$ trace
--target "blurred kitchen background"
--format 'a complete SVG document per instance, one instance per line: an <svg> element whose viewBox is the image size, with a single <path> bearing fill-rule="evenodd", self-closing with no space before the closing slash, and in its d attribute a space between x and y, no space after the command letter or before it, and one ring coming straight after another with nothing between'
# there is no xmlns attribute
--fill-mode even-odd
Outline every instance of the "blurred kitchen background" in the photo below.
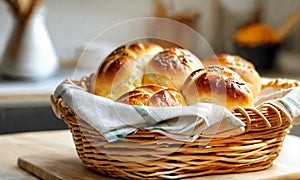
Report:
<svg viewBox="0 0 300 180"><path fill-rule="evenodd" d="M54 117L49 102L49 95L60 81L67 77L72 77L78 59L85 48L99 33L116 24L130 19L144 17L167 17L184 23L191 27L203 36L216 53L238 53L233 40L236 30L252 22L260 22L276 30L300 8L300 0L184 0L123 0L87 0L43 0L41 5L46 9L45 23L59 64L57 73L41 80L8 80L0 77L0 133L7 133L21 131L67 128L64 123ZM260 68L259 72L264 76L271 77L283 77L300 79L300 23L295 23L291 29L282 40L273 60L274 62L271 68ZM6 1L0 1L0 54L2 58L15 26L15 18L10 7ZM96 48L104 49L108 46L113 47L115 42L98 42ZM293 134L300 135L300 128L296 125L292 130ZM89 68L88 62L83 68ZM298 21L296 15L293 20ZM98 54L91 49L91 53Z"/></svg>

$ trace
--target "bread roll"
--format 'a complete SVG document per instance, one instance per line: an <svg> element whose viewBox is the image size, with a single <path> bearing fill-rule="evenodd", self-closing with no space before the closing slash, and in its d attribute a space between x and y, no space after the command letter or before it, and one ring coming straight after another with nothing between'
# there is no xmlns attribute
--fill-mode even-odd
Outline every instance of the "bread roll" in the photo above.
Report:
<svg viewBox="0 0 300 180"><path fill-rule="evenodd" d="M96 95L103 96L114 100L123 94L137 87L142 85L142 78L144 73L145 67L153 56L164 49L158 45L149 43L135 43L119 47L108 56L104 61L97 73L91 84L92 90Z"/></svg>
<svg viewBox="0 0 300 180"><path fill-rule="evenodd" d="M177 106L186 105L184 99L178 90L172 88L156 85L145 85L138 87L131 91L122 95L122 96L115 101L119 102L137 106L145 106L164 107Z"/></svg>
<svg viewBox="0 0 300 180"><path fill-rule="evenodd" d="M146 69L143 81L143 84L156 84L164 86L171 87L179 89L181 88L187 76L195 70L203 67L201 61L189 51L181 48L174 47L172 48L168 48L154 56L150 61Z"/></svg>
<svg viewBox="0 0 300 180"><path fill-rule="evenodd" d="M256 70L255 71L255 66L250 62L246 60L239 56L235 55L224 54L221 54L214 56L204 59L202 62L204 66L218 65L225 66L229 68L239 74L242 78L248 85L252 91L254 96L255 97L259 95L261 91L261 81L260 76Z"/></svg>
<svg viewBox="0 0 300 180"><path fill-rule="evenodd" d="M181 90L181 92L185 99L188 105L192 105L200 102L205 103L211 103L221 105L226 107L230 109L235 106L240 106L244 107L253 106L254 100L252 92L244 80L236 73L228 68L221 66L210 66L205 68L199 69L193 72L186 80Z"/></svg>

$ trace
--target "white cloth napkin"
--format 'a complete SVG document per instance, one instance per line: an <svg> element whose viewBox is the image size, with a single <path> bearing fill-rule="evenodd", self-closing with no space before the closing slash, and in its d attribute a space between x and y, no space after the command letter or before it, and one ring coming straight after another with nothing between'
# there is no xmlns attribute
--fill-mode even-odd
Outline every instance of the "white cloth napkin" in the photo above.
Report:
<svg viewBox="0 0 300 180"><path fill-rule="evenodd" d="M108 142L112 142L135 132L139 129L146 129L153 132L157 132L165 135L170 138L182 141L188 141L192 142L200 136L221 137L227 137L243 133L245 129L245 125L240 119L236 117L228 110L222 106L204 103L199 103L191 106L175 107L167 107L161 108L142 106L132 106L116 102L109 99L91 94L75 84L71 80L67 79L59 84L54 93L54 98L62 97L65 105L72 109L75 113L77 117L85 121L101 133L106 138ZM265 94L256 99L257 106L263 103L270 103L282 107L294 124L300 124L300 88L292 88L280 91L276 91Z"/></svg>
<svg viewBox="0 0 300 180"><path fill-rule="evenodd" d="M176 107L167 107L161 108L141 106L132 106L112 101L109 99L91 94L81 88L68 79L67 79L60 84L59 84L54 93L54 98L62 97L65 104L75 112L76 116L85 121L98 131L110 142L115 141L130 134L135 132L139 129L146 129L153 132L157 132L165 135L170 138L182 141L193 141L199 137L199 135L206 136L223 137L227 137L243 133L245 129L245 125L240 119L236 117L228 110L222 106L204 103L201 103L190 106Z"/></svg>

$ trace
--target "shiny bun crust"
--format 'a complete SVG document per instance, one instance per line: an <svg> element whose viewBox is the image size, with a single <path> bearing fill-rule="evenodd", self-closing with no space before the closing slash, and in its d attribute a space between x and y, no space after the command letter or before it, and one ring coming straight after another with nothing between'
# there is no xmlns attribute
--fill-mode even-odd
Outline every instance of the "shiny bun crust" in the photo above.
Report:
<svg viewBox="0 0 300 180"><path fill-rule="evenodd" d="M225 66L230 69L234 71L240 75L242 79L246 82L252 91L254 96L255 97L259 95L261 91L261 81L260 76L256 70L255 71L255 66L250 62L246 60L241 57L236 55L222 54L218 54L218 55L207 58L202 61L203 65L205 66L218 65Z"/></svg>
<svg viewBox="0 0 300 180"><path fill-rule="evenodd" d="M119 98L115 101L131 105L140 106L147 106L162 107L179 106L186 105L184 98L182 96L179 91L173 88L155 85L145 85L138 87L133 90L129 92L124 94Z"/></svg>
<svg viewBox="0 0 300 180"><path fill-rule="evenodd" d="M235 106L240 106L244 107L253 106L254 100L252 92L244 80L236 73L228 68L221 66L210 66L205 68L199 69L190 74L190 75L186 80L181 90L181 92L185 99L187 104L191 105L202 102L203 103L209 103L221 105L226 107L230 109Z"/></svg>
<svg viewBox="0 0 300 180"><path fill-rule="evenodd" d="M144 73L145 67L153 56L163 50L159 45L148 43L135 43L119 47L108 56L104 61L93 80L92 79L91 88L92 92L97 95L106 97L114 100L123 94L141 85L142 85L142 78Z"/></svg>
<svg viewBox="0 0 300 180"><path fill-rule="evenodd" d="M187 76L195 70L203 67L203 66L199 59L195 56L189 51L181 48L174 47L172 48L168 48L154 56L150 61L145 71L145 74L143 80L143 84L155 84L169 87L173 87L179 89L181 88Z"/></svg>

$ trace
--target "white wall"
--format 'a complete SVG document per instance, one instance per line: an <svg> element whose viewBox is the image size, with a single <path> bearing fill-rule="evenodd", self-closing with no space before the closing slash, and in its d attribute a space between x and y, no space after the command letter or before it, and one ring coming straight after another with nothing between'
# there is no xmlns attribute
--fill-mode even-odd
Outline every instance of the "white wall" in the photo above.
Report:
<svg viewBox="0 0 300 180"><path fill-rule="evenodd" d="M115 24L132 18L153 16L153 1L149 0L127 0L125 1L119 0L45 0L44 3L48 11L46 22L48 27L49 32L60 60L66 60L73 59L76 55L76 50L78 47L94 38L97 34L103 31L107 28ZM174 4L174 11L178 11L189 8L202 14L198 24L199 31L213 44L214 42L214 37L212 29L218 24L211 18L216 18L212 14L216 0L185 0L187 1L176 0ZM12 28L13 28L13 19L4 1L0 1L0 55L2 53Z"/></svg>
<svg viewBox="0 0 300 180"><path fill-rule="evenodd" d="M294 12L298 9L300 8L300 0L283 0L285 1L279 0L269 0L267 1L262 1L263 3L263 21L270 25L271 26L276 29L277 28ZM287 38L284 43L284 46L290 50L294 51L300 54L300 21L297 26L295 28Z"/></svg>
<svg viewBox="0 0 300 180"><path fill-rule="evenodd" d="M60 59L66 60L74 58L76 48L82 44L90 40L100 32L112 25L118 22L131 18L142 16L147 16L151 15L151 8L145 8L150 6L150 1L143 1L136 0L124 1L112 0L108 1L102 0L45 0L44 3L48 11L46 23L55 48ZM13 25L13 19L7 9L8 9L4 1L0 1L0 32L1 36L0 53L3 49Z"/></svg>
<svg viewBox="0 0 300 180"><path fill-rule="evenodd" d="M99 33L103 31L107 28L115 24L132 18L149 16L153 16L153 1L149 0L63 0L44 0L44 4L48 10L48 13L46 21L51 38L60 60L66 60L74 59L76 56L76 50L83 44L91 40ZM196 29L204 36L217 52L224 50L224 40L223 19L222 10L218 4L218 0L174 0L174 11L180 11L183 9L191 9L200 14ZM288 14L300 4L300 0L264 0L263 3L265 8L264 20L271 25L277 26ZM13 19L4 0L0 2L0 55L2 54L11 30L13 27ZM294 36L299 37L299 30ZM238 7L240 1L236 0Z"/></svg>

